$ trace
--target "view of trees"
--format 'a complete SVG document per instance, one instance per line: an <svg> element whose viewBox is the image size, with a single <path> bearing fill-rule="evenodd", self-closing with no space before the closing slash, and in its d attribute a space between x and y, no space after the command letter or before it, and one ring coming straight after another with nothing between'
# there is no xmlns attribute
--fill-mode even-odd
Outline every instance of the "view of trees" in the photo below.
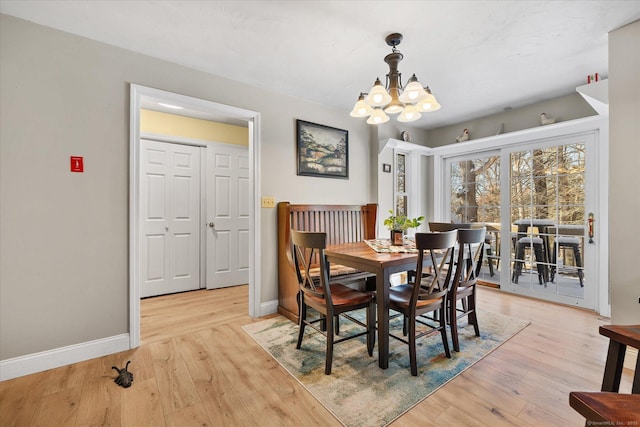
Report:
<svg viewBox="0 0 640 427"><path fill-rule="evenodd" d="M510 184L511 222L523 218L551 219L558 224L584 224L584 187L585 151L583 143L517 152L510 155ZM451 216L457 222L500 222L500 159L497 155L483 158L458 162L451 165Z"/></svg>

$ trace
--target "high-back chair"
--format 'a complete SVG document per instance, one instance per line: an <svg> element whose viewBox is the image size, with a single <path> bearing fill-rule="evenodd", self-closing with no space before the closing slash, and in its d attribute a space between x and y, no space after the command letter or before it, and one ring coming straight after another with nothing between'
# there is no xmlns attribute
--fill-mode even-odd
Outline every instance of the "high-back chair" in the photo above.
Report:
<svg viewBox="0 0 640 427"><path fill-rule="evenodd" d="M471 228L471 223L458 223L436 222L429 222L429 228L431 232L442 232L454 230L462 228L467 229Z"/></svg>
<svg viewBox="0 0 640 427"><path fill-rule="evenodd" d="M466 223L439 222L429 222L428 224L431 232L445 232L459 229L460 228L470 228L472 224ZM416 273L413 269L407 272L409 281L412 281ZM424 271L422 275L430 274L430 271ZM442 271L446 273L446 270Z"/></svg>
<svg viewBox="0 0 640 427"><path fill-rule="evenodd" d="M453 347L455 351L460 351L457 320L467 315L468 324L473 325L476 336L480 336L477 317L476 298L476 291L478 266L482 259L483 247L485 243L486 227L474 229L458 229L458 259L456 265L456 271L448 294L448 318L450 325ZM458 306L457 302L461 300L461 306Z"/></svg>
<svg viewBox="0 0 640 427"><path fill-rule="evenodd" d="M326 336L326 351L325 374L330 375L332 367L333 346L338 343L365 335L367 336L367 350L370 357L373 353L373 349L375 341L375 310L374 295L369 292L358 291L338 283L329 283L328 271L329 267L325 257L324 251L326 247L327 237L325 232L305 232L291 229L291 239L294 249L294 260L299 286L298 300L299 304L299 333L296 348L300 350L305 330L307 325ZM334 335L334 322L339 315L365 328L365 330L337 339ZM347 313L362 308L366 309L366 319L364 323ZM321 315L317 318L308 319L308 306L314 309ZM310 271L319 265L319 277Z"/></svg>
<svg viewBox="0 0 640 427"><path fill-rule="evenodd" d="M445 266L452 263L456 241L457 230L439 233L416 233L415 239L418 256L414 279L408 283L389 288L390 309L403 314L408 324L408 339L390 333L390 336L408 345L410 358L411 374L417 377L416 338L431 335L439 331L441 334L446 356L451 358L446 331L446 305L448 290L451 279L451 268L444 274ZM430 261L433 269L433 274L423 276L423 266L425 260ZM420 316L432 312L438 312L438 320L424 318ZM417 333L416 322L428 327L425 331Z"/></svg>

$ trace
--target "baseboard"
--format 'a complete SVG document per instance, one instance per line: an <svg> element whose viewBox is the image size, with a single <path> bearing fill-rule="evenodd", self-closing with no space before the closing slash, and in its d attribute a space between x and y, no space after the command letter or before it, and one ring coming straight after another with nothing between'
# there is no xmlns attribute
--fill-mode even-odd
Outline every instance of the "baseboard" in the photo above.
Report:
<svg viewBox="0 0 640 427"><path fill-rule="evenodd" d="M259 308L259 312L256 317L261 317L273 314L278 312L278 300L274 300L260 304Z"/></svg>
<svg viewBox="0 0 640 427"><path fill-rule="evenodd" d="M632 348L628 346L627 347L623 367L631 370L635 370L638 356L638 349Z"/></svg>
<svg viewBox="0 0 640 427"><path fill-rule="evenodd" d="M130 339L128 333L105 338L45 351L0 361L0 381L3 381L83 361L130 349Z"/></svg>

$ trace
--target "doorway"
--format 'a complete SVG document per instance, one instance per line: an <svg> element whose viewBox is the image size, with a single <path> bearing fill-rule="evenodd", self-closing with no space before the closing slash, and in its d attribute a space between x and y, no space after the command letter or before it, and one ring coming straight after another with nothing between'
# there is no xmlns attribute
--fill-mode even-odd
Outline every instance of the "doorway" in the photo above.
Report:
<svg viewBox="0 0 640 427"><path fill-rule="evenodd" d="M606 316L609 312L607 278L608 274L607 255L608 251L607 232L607 158L608 146L606 118L595 117L556 125L543 129L532 129L435 149L434 161L442 171L435 175L434 186L443 190L436 200L442 200L439 216L442 220L483 223L488 231L484 264L481 273L482 280L496 285L504 291L595 310Z"/></svg>
<svg viewBox="0 0 640 427"><path fill-rule="evenodd" d="M204 118L198 115L203 114L246 123L249 136L247 189L249 202L248 209L250 213L247 232L248 252L249 316L259 317L261 286L259 271L260 267L256 262L260 246L260 218L258 185L260 173L259 165L260 129L260 117L259 113L213 102L133 84L130 89L130 213L129 217L130 239L129 247L130 267L129 272L130 292L129 296L130 304L129 332L131 349L140 345L140 298L141 292L139 255L141 250L139 219L141 214L140 197L140 164L141 160L140 149L140 112L144 102L149 100L158 101L185 109L181 114L188 115L188 112L193 112L193 117Z"/></svg>

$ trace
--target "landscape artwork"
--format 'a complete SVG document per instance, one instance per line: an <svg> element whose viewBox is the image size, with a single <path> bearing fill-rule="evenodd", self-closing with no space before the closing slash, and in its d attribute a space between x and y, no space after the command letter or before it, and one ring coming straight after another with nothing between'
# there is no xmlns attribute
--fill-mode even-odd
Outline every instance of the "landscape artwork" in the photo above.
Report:
<svg viewBox="0 0 640 427"><path fill-rule="evenodd" d="M348 178L348 131L309 122L297 119L297 175L336 178Z"/></svg>

